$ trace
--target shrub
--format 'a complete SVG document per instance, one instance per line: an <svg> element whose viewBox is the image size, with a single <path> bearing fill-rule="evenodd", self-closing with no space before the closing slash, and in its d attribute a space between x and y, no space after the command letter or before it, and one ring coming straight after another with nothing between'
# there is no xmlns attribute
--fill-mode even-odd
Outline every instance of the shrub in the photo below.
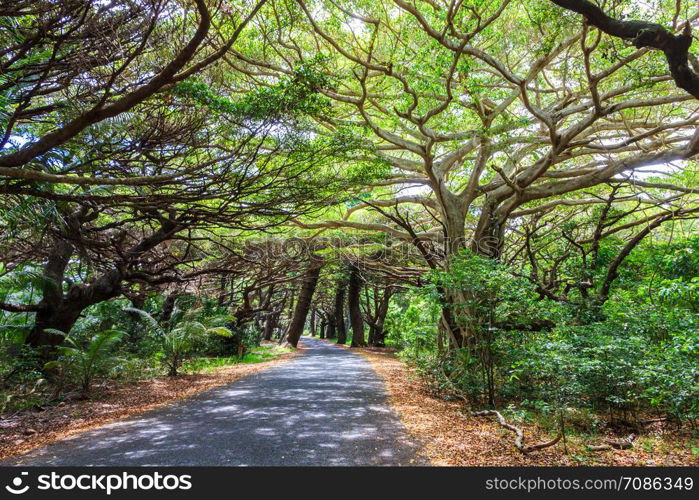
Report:
<svg viewBox="0 0 699 500"><path fill-rule="evenodd" d="M220 318L212 318L208 326L197 319L199 311L193 308L188 309L180 308L177 302L170 319L161 324L150 314L142 310L131 308L125 308L126 312L139 315L146 324L150 333L161 349L156 356L167 368L167 375L176 376L180 367L185 360L203 346L207 337L213 335L225 337L231 337L233 333L228 329L215 323L220 323Z"/></svg>
<svg viewBox="0 0 699 500"><path fill-rule="evenodd" d="M95 334L86 344L82 345L69 336L65 340L69 345L59 347L60 356L58 360L48 362L45 366L45 370L59 372L59 376L69 375L78 382L83 396L89 393L92 382L97 375L104 373L117 359L111 355L113 347L121 338L124 332L113 330L107 330Z"/></svg>

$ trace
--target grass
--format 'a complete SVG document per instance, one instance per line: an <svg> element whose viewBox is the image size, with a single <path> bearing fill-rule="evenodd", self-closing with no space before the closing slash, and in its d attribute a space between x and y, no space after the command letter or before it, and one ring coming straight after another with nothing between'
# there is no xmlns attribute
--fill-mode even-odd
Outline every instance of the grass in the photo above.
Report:
<svg viewBox="0 0 699 500"><path fill-rule="evenodd" d="M339 338L335 337L333 338L329 338L321 339L333 343L338 344L338 339ZM350 332L348 332L345 344L346 345L351 343L351 337L352 337ZM305 337L311 337L310 333L307 331L305 331L302 336ZM314 338L318 338L320 337L316 337Z"/></svg>
<svg viewBox="0 0 699 500"><path fill-rule="evenodd" d="M193 359L185 363L182 368L184 372L191 373L209 373L220 367L241 364L254 364L264 362L278 357L293 350L274 345L272 346L260 346L252 349L247 353L241 359L236 356L222 357L202 357Z"/></svg>

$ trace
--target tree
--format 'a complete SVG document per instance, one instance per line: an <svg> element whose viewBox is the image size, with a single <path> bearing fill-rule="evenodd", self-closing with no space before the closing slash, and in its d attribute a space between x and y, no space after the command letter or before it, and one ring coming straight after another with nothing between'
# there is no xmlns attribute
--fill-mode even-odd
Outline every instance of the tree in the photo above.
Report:
<svg viewBox="0 0 699 500"><path fill-rule="evenodd" d="M390 285L386 286L380 283L371 287L371 296L369 290L369 286L365 288L366 292L365 303L365 312L364 317L369 326L369 331L368 344L371 346L384 347L386 334L384 326L390 303L390 299L395 292L395 288Z"/></svg>
<svg viewBox="0 0 699 500"><path fill-rule="evenodd" d="M294 347L297 347L298 342L304 329L308 313L311 307L311 303L316 286L323 264L323 259L311 255L309 266L302 281L292 319L286 334L286 341Z"/></svg>
<svg viewBox="0 0 699 500"><path fill-rule="evenodd" d="M127 112L167 86L182 80L214 63L231 48L245 26L266 1L259 2L220 47L212 41L215 48L207 54L202 50L212 24L212 12L205 0L192 0L198 19L194 20L191 12L176 9L168 2L149 0L138 4L127 2L105 5L90 1L79 0L57 4L51 1L19 2L1 13L8 18L9 29L3 32L8 42L4 53L9 55L2 66L6 90L15 88L21 91L3 96L15 108L4 118L5 131L1 145L7 150L0 158L0 175L10 178L67 182L65 178L22 167L70 140L92 125ZM172 22L181 24L185 29L186 40L180 49L168 57L165 64L157 58L153 59L149 50L152 43L161 43L161 55L169 52L165 47L179 47L179 30L167 29ZM35 135L22 130L21 122L38 120L54 126ZM17 136L23 137L26 141L8 143ZM91 81L89 88L83 88L80 81ZM78 93L65 100L65 91ZM84 107L70 110L78 102Z"/></svg>
<svg viewBox="0 0 699 500"><path fill-rule="evenodd" d="M337 344L346 344L346 334L344 310L345 302L345 297L347 285L346 281L342 277L337 281L337 286L335 294L334 305L331 322L332 327L328 338L337 338Z"/></svg>
<svg viewBox="0 0 699 500"><path fill-rule="evenodd" d="M315 138L304 135L302 121L324 107L317 100L313 72L305 71L265 93L264 99L255 92L237 101L213 95L208 85L196 82L172 89L177 100L161 102L154 108L166 114L156 127L139 127L136 116L130 127L102 131L109 139L96 147L67 152L81 168L90 166L83 174L104 168L105 182L115 170L119 181L103 192L64 187L63 182L44 182L28 189L25 182L8 182L4 187L12 196L5 208L12 212L15 199L29 205L35 200L50 208L49 215L29 213L13 223L21 228L4 228L16 235L5 242L15 255L9 258L16 264L33 251L45 258L43 297L35 304L0 304L5 310L35 312L35 325L27 340L33 346L46 346L50 352L63 338L47 330L68 332L84 309L125 293L125 283L155 285L212 272L220 274L218 267L193 271L193 263L208 259L207 251L199 247L201 241L213 241L213 247L225 248L221 236L211 237L212 228L225 229L234 236L237 231L275 227L304 212L315 212L341 189L351 186L334 172L339 157L352 153L341 137ZM80 275L77 284L70 276L73 256L80 253L91 267L87 277ZM135 185L128 185L133 178L123 172L145 169L169 174L142 177ZM270 106L280 105L284 99L293 99L272 115L267 112ZM239 311L242 319L255 311L246 306ZM182 126L178 111L189 109ZM245 294L246 299L258 287L250 287Z"/></svg>
<svg viewBox="0 0 699 500"><path fill-rule="evenodd" d="M366 344L364 333L364 321L362 315L360 304L361 297L362 279L360 275L359 270L355 265L350 265L348 288L348 308L351 327L352 325L352 334L351 347L364 347Z"/></svg>
<svg viewBox="0 0 699 500"><path fill-rule="evenodd" d="M690 94L694 97L699 99L699 76L696 72L696 68L690 67L690 58L689 49L692 43L691 26L689 21L685 22L680 35L673 35L666 28L659 24L634 20L626 20L620 21L609 16L598 6L587 0L552 0L555 4L584 16L584 22L597 28L608 35L632 41L636 48L652 48L660 50L664 53L670 72L676 85ZM681 2L677 2L675 14L673 20L673 29L680 28L677 24L680 13Z"/></svg>
<svg viewBox="0 0 699 500"><path fill-rule="evenodd" d="M392 167L391 177L374 185L370 199L346 210L340 218L302 223L308 229L339 228L381 232L411 244L440 243L446 258L438 264L448 267L451 257L465 247L490 258L499 259L505 250L507 231L518 226L517 213L544 200L574 203L575 194L611 181L633 185L642 169L692 158L697 154L696 120L690 95L675 93L671 75L649 58L639 59L647 50L626 47L616 39L605 39L565 17L555 16L556 6L539 2L498 2L469 8L459 3L442 8L428 3L417 4L396 0L391 8L367 4L354 8L334 1L328 16L318 16L315 2L298 1L299 10L290 9L284 22L306 36L294 36L294 50L284 51L284 58L260 60L255 53L238 55L238 63L253 72L259 67L288 73L288 60L309 57L321 48L329 74L336 76L336 88L323 90L344 118L326 118L323 123L328 129L346 123L349 115L381 158ZM418 206L421 229L412 234L394 221L367 221L366 210L397 206ZM446 293L443 325L448 328L456 346L467 345L472 332L462 330L448 315L459 298ZM420 194L397 195L406 186ZM504 42L502 32L512 34Z"/></svg>

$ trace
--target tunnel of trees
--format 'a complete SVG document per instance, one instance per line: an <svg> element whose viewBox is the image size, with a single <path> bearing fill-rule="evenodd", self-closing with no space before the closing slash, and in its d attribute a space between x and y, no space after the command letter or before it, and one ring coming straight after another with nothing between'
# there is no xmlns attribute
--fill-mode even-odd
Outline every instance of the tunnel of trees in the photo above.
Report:
<svg viewBox="0 0 699 500"><path fill-rule="evenodd" d="M695 428L699 414L699 176L699 62L692 32L699 22L697 3L672 0L632 1L262 0L0 0L0 410L19 411L41 394L42 405L57 401L73 389L87 395L92 377L119 377L121 372L177 375L197 357L240 358L262 342L296 347L304 334L355 347L392 348L439 392L458 395L474 411L516 407L565 419L582 412L619 423L661 418L680 428ZM78 368L87 355L95 362L88 376Z"/></svg>

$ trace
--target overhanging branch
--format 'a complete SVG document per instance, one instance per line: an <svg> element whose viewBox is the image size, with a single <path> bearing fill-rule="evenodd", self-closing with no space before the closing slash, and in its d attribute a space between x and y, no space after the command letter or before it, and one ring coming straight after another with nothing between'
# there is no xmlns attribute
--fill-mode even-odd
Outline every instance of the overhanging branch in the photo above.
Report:
<svg viewBox="0 0 699 500"><path fill-rule="evenodd" d="M664 54L668 63L671 75L677 86L699 100L699 75L692 70L689 63L689 48L692 42L690 23L686 23L683 32L678 35L674 35L661 25L638 20L621 21L608 16L600 7L587 0L552 0L556 5L584 16L587 24L594 26L609 35L631 41L638 48L646 47L661 50Z"/></svg>

